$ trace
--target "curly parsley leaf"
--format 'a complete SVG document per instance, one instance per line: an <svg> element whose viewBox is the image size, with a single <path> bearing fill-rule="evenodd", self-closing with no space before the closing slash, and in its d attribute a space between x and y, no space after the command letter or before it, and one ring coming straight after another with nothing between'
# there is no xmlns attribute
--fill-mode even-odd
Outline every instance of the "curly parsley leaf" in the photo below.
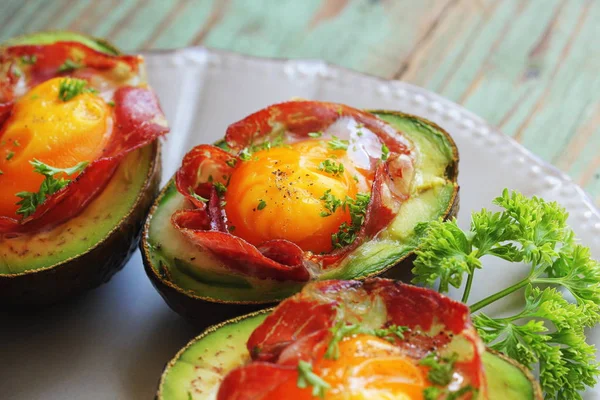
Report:
<svg viewBox="0 0 600 400"><path fill-rule="evenodd" d="M426 235L421 239L419 248L416 252L417 257L414 263L413 272L415 276L412 283L424 284L432 287L438 279L439 281L438 291L445 292L449 291L449 286L460 287L465 274L477 268L481 268L481 263L467 236L458 226L455 219L446 222L434 221L429 224ZM421 229L427 225L422 225L417 229Z"/></svg>

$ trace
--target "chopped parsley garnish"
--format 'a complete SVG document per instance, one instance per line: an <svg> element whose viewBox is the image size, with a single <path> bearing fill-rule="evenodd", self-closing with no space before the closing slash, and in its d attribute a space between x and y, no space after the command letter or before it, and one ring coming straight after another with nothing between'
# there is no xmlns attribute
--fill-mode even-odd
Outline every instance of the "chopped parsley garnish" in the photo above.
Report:
<svg viewBox="0 0 600 400"><path fill-rule="evenodd" d="M59 65L58 72L60 73L73 71L79 69L83 67L83 63L75 61L71 59L66 59L64 63L60 66Z"/></svg>
<svg viewBox="0 0 600 400"><path fill-rule="evenodd" d="M321 212L321 217L327 217L335 213L337 209L343 205L343 202L332 194L331 193L331 189L328 189L320 199L324 202L324 206L327 211Z"/></svg>
<svg viewBox="0 0 600 400"><path fill-rule="evenodd" d="M115 103L114 101L111 101L107 102L107 106L108 105L111 107L115 107Z"/></svg>
<svg viewBox="0 0 600 400"><path fill-rule="evenodd" d="M244 148L240 153L239 156L241 160L245 161L249 161L251 158L251 153L248 148Z"/></svg>
<svg viewBox="0 0 600 400"><path fill-rule="evenodd" d="M347 207L351 217L351 223L349 224L345 222L340 225L338 232L332 234L332 243L335 248L341 248L354 242L356 236L362 225L366 216L366 212L370 199L370 194L358 193L356 199L353 199L347 196L342 206L345 211Z"/></svg>
<svg viewBox="0 0 600 400"><path fill-rule="evenodd" d="M226 193L227 189L227 187L222 183L220 182L216 182L213 184L218 195L219 196L221 197Z"/></svg>
<svg viewBox="0 0 600 400"><path fill-rule="evenodd" d="M82 171L89 163L86 161L81 162L70 168L54 168L35 159L29 163L34 166L34 172L42 174L45 178L37 192L19 192L15 195L22 199L16 203L21 207L15 212L27 217L34 213L38 206L44 203L47 198L69 184L72 180L65 178L56 178L55 175L60 174L65 174L69 176L73 175Z"/></svg>
<svg viewBox="0 0 600 400"><path fill-rule="evenodd" d="M9 151L6 156L5 158L7 161L12 159L13 158L15 154L14 151Z"/></svg>
<svg viewBox="0 0 600 400"><path fill-rule="evenodd" d="M329 159L326 159L319 164L318 168L320 171L324 171L333 175L333 176L337 176L341 175L344 171L344 167L343 163L336 163L336 162Z"/></svg>
<svg viewBox="0 0 600 400"><path fill-rule="evenodd" d="M313 387L312 392L312 396L317 397L324 398L327 390L329 390L331 386L322 378L318 375L313 372L311 363L300 360L297 367L298 373L297 386L302 389L307 388L309 385Z"/></svg>
<svg viewBox="0 0 600 400"><path fill-rule="evenodd" d="M364 124L360 123L356 125L357 133L356 131L357 135L357 136L362 137L363 135L363 133L361 129L364 127Z"/></svg>
<svg viewBox="0 0 600 400"><path fill-rule="evenodd" d="M1 169L0 171L0 175L3 175L4 173Z"/></svg>
<svg viewBox="0 0 600 400"><path fill-rule="evenodd" d="M59 84L59 99L66 102L72 99L81 94L88 93L97 93L97 90L94 89L87 86L88 82L84 80L80 79L72 78L64 78Z"/></svg>
<svg viewBox="0 0 600 400"><path fill-rule="evenodd" d="M194 189L191 187L189 187L188 190L189 194L195 199L201 202L205 203L209 201L208 199L201 196L195 193Z"/></svg>
<svg viewBox="0 0 600 400"><path fill-rule="evenodd" d="M392 325L387 328L376 329L364 327L359 324L347 324L343 321L340 321L333 327L329 329L333 336L327 347L324 358L337 360L339 357L339 344L343 339L345 337L360 334L365 334L387 339L392 342L397 338L404 340L404 332L409 331L408 327Z"/></svg>
<svg viewBox="0 0 600 400"><path fill-rule="evenodd" d="M260 199L262 200L259 200L259 202L257 206L257 210L259 210L259 211L264 209L267 205L267 204L264 200Z"/></svg>
<svg viewBox="0 0 600 400"><path fill-rule="evenodd" d="M229 228L227 228L230 233L234 232L236 227L233 225L229 226L227 227Z"/></svg>
<svg viewBox="0 0 600 400"><path fill-rule="evenodd" d="M37 61L37 59L36 55L25 55L20 57L20 60L22 64L31 65L35 64Z"/></svg>
<svg viewBox="0 0 600 400"><path fill-rule="evenodd" d="M454 365L458 358L458 354L454 353L448 357L440 357L434 353L429 353L427 356L420 360L419 365L429 367L427 378L432 383L441 386L446 386L451 382L454 371Z"/></svg>
<svg viewBox="0 0 600 400"><path fill-rule="evenodd" d="M446 400L457 400L471 391L473 399L477 397L478 390L471 385L467 385L455 391L451 391L447 388L440 388L435 386L431 386L424 389L423 394L424 400L438 400L443 397Z"/></svg>
<svg viewBox="0 0 600 400"><path fill-rule="evenodd" d="M383 161L387 160L389 156L389 152L390 152L388 147L387 147L385 143L383 143L381 149L382 153L381 158Z"/></svg>
<svg viewBox="0 0 600 400"><path fill-rule="evenodd" d="M308 133L308 136L314 138L318 138L322 136L324 134L320 131L316 132L312 132Z"/></svg>
<svg viewBox="0 0 600 400"><path fill-rule="evenodd" d="M328 143L329 148L333 150L347 150L349 145L349 140L342 140L335 136L332 136L332 138Z"/></svg>
<svg viewBox="0 0 600 400"><path fill-rule="evenodd" d="M258 144L254 144L244 148L239 155L240 159L244 161L249 161L253 153L264 150L268 150L275 147L279 147L286 146L284 133L283 131L276 136L275 136L273 140L267 140L263 142Z"/></svg>
<svg viewBox="0 0 600 400"><path fill-rule="evenodd" d="M232 168L234 168L235 167L237 163L237 159L233 158L226 160L226 165L227 165Z"/></svg>

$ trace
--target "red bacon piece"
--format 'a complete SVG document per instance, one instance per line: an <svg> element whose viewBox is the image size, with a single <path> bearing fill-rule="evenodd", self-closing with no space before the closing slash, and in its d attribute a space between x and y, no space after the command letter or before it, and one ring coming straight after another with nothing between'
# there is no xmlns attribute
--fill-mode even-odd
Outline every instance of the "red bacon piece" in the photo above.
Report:
<svg viewBox="0 0 600 400"><path fill-rule="evenodd" d="M455 363L455 371L461 374L469 384L480 390L486 399L486 382L481 357L484 348L470 320L468 307L433 291L384 279L369 279L363 282L353 281L325 281L312 283L304 288L302 292L282 302L251 335L247 343L247 347L254 361L231 372L222 383L218 396L218 400L245 399L248 394L256 394L257 398L274 398L275 393L280 396L285 385L294 395L303 393L292 384L297 377L291 367L298 365L299 360L313 362L322 357L331 337L330 329L341 316L346 320L359 321L365 318L373 320L371 305L383 302L386 308L386 318L382 327L393 325L410 327L403 340L397 339L395 344L405 351L407 356L418 360L430 352L441 351L456 335L464 338L473 347L464 351L471 358ZM270 383L263 393L247 391L245 387L252 388L260 382ZM434 335L428 334L434 323L437 329ZM464 399L470 398L468 393Z"/></svg>
<svg viewBox="0 0 600 400"><path fill-rule="evenodd" d="M231 125L227 129L225 139L229 147L234 151L240 151L244 148L251 145L258 139L271 132L274 126L278 124L285 126L287 131L301 138L306 137L311 132L322 131L338 119L342 117L351 117L377 135L382 142L386 144L390 151L402 154L406 154L409 150L406 142L399 140L397 132L390 126L370 113L344 105L333 103L313 101L292 101L273 105L250 115L242 120Z"/></svg>
<svg viewBox="0 0 600 400"><path fill-rule="evenodd" d="M131 87L122 87L115 92L115 131L112 135L111 141L102 157L93 161L76 179L59 191L50 196L28 217L20 220L15 218L0 216L0 234L14 235L50 229L80 213L91 200L106 186L120 162L126 154L151 142L168 131L164 118L156 97L150 89Z"/></svg>
<svg viewBox="0 0 600 400"><path fill-rule="evenodd" d="M217 400L257 400L269 398L281 386L297 380L298 373L295 367L284 367L270 363L256 362L247 367L236 369L229 373L221 384L221 388L218 393ZM293 397L298 400L307 399L312 398L309 388L303 397Z"/></svg>
<svg viewBox="0 0 600 400"><path fill-rule="evenodd" d="M198 220L206 217L199 217L203 214L197 211L192 215L198 219L189 217L190 211L176 212L172 217L172 223L193 244L212 253L230 270L262 279L268 278L282 281L289 280L303 282L309 280L310 275L303 264L285 265L275 261L265 256L254 246L242 239L228 233L210 230L201 230L195 229ZM185 224L189 221L194 221L190 226Z"/></svg>
<svg viewBox="0 0 600 400"><path fill-rule="evenodd" d="M337 314L335 302L319 303L307 299L303 299L301 295L296 295L280 304L252 334L247 343L248 350L254 359L258 360L271 361L275 360L279 357L280 351L294 341L318 331L330 328L333 324Z"/></svg>

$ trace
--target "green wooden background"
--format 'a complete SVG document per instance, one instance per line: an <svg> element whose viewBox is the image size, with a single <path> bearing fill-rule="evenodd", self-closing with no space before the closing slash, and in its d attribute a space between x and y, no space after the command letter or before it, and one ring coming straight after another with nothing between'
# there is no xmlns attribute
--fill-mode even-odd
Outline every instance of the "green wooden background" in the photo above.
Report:
<svg viewBox="0 0 600 400"><path fill-rule="evenodd" d="M48 29L71 29L107 38L125 50L173 48L199 44L258 56L316 58L386 78L400 79L432 90L465 106L498 127L544 159L565 171L600 203L600 0L255 0L0 0L0 41L18 34Z"/></svg>

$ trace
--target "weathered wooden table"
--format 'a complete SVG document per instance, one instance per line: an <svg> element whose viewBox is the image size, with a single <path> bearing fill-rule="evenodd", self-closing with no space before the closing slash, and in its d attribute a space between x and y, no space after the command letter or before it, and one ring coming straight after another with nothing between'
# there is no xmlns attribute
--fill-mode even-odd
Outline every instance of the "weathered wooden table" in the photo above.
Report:
<svg viewBox="0 0 600 400"><path fill-rule="evenodd" d="M253 0L0 0L0 41L19 34L47 29L71 29L106 38L125 50L173 48L200 44L258 56L316 58L382 77L404 80L434 91L467 107L570 175L600 203L600 0Z"/></svg>

